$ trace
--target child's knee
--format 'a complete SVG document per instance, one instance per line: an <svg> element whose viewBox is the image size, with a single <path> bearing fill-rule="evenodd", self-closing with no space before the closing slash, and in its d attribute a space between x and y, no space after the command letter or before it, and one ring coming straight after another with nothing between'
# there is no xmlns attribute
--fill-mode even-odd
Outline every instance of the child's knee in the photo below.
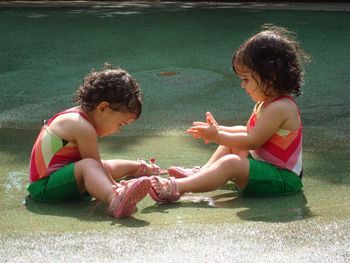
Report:
<svg viewBox="0 0 350 263"><path fill-rule="evenodd" d="M88 170L102 169L102 167L101 163L94 159L90 158L85 158L81 160L77 162L76 161L75 168L75 174L83 174Z"/></svg>
<svg viewBox="0 0 350 263"><path fill-rule="evenodd" d="M235 170L236 172L239 166L240 166L241 160L238 155L233 154L229 154L222 157L218 160L216 161L215 165L217 168L218 169L222 171L222 172L225 171L225 174L230 174L230 176L232 176Z"/></svg>
<svg viewBox="0 0 350 263"><path fill-rule="evenodd" d="M242 159L239 155L233 154L223 156L220 160L220 162L223 166L232 167L230 168L235 168L236 166L240 166L242 163Z"/></svg>
<svg viewBox="0 0 350 263"><path fill-rule="evenodd" d="M249 161L245 158L241 158L240 156L233 154L229 155L227 155L221 158L220 161L219 165L223 170L227 171L230 177L230 179L237 181L242 181L241 185L245 183L249 173Z"/></svg>

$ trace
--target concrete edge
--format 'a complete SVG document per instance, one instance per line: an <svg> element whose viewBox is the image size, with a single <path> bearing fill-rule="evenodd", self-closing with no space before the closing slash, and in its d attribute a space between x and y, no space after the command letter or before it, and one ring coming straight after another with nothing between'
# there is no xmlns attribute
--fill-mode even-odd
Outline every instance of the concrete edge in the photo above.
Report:
<svg viewBox="0 0 350 263"><path fill-rule="evenodd" d="M161 1L157 0L153 1L85 1L51 1L0 1L0 8L9 7L84 7L96 7L94 8L113 7L164 7L169 6L189 8L194 7L208 7L231 8L257 9L276 10L299 10L322 11L350 11L350 3L338 2L263 2L248 2L244 1L240 2L199 1L200 2Z"/></svg>

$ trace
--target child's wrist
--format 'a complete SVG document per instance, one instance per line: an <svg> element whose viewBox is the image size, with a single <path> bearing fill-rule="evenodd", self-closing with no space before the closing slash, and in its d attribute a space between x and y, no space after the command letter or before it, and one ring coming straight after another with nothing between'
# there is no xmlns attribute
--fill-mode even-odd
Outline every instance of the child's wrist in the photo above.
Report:
<svg viewBox="0 0 350 263"><path fill-rule="evenodd" d="M214 140L217 144L220 144L219 140L220 138L220 129L217 129L217 130Z"/></svg>

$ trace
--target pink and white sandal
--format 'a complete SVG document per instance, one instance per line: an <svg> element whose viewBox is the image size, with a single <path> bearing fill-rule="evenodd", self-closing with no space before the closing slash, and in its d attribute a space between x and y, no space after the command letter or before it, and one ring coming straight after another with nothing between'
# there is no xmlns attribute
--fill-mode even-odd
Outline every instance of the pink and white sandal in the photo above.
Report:
<svg viewBox="0 0 350 263"><path fill-rule="evenodd" d="M140 162L140 166L138 169L137 174L140 174L140 176L150 176L154 175L157 176L168 173L166 172L167 171L162 169L157 165L154 163L156 162L155 158L150 158L149 163L148 165L147 162L141 159L137 159L138 162ZM149 166L151 166L151 173L148 172Z"/></svg>
<svg viewBox="0 0 350 263"><path fill-rule="evenodd" d="M114 191L115 195L110 204L108 210L109 214L116 218L121 218L130 216L134 212L136 208L137 203L140 201L149 193L151 185L151 179L147 177L143 177L128 181L124 181L123 183L117 184L112 186L112 191Z"/></svg>
<svg viewBox="0 0 350 263"><path fill-rule="evenodd" d="M199 172L200 170L200 166L196 166L192 168L187 168L175 166L172 166L168 168L168 172L169 176L172 176L176 178L185 178L193 175Z"/></svg>
<svg viewBox="0 0 350 263"><path fill-rule="evenodd" d="M176 201L180 199L180 194L178 191L177 185L176 181L174 177L171 177L163 178L159 176L153 176L151 179L152 181L157 183L160 189L160 191L157 195L157 193L151 185L149 193L152 198L154 201L163 203L168 202L172 202Z"/></svg>

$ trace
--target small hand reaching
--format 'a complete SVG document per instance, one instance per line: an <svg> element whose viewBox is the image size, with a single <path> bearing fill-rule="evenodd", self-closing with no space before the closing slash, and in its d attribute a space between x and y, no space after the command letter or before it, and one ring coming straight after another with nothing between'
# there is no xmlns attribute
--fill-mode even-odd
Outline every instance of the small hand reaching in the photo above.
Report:
<svg viewBox="0 0 350 263"><path fill-rule="evenodd" d="M195 138L203 139L207 145L208 143L216 140L217 133L219 132L219 126L215 119L210 112L206 112L206 122L194 122L192 127L186 131L186 132Z"/></svg>

